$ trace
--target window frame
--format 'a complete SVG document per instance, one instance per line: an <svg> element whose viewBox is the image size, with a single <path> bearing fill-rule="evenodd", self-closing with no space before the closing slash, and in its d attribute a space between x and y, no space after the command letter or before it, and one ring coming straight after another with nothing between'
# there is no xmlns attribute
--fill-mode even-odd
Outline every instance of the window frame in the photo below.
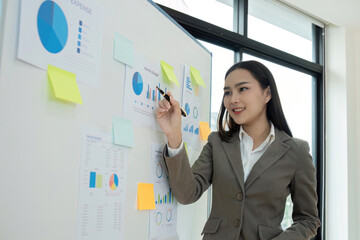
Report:
<svg viewBox="0 0 360 240"><path fill-rule="evenodd" d="M301 58L257 41L251 39L247 37L248 21L248 0L234 0L234 31L228 30L186 14L159 4L157 5L162 9L181 26L196 38L234 51L234 62L241 61L244 53L267 60L285 67L311 75L313 79L313 87L312 91L313 97L313 139L312 154L316 168L317 174L317 183L318 205L319 217L322 223L317 235L314 239L319 240L325 239L325 156L325 91L324 68L324 35L325 29L313 24L312 28L313 42L313 62Z"/></svg>

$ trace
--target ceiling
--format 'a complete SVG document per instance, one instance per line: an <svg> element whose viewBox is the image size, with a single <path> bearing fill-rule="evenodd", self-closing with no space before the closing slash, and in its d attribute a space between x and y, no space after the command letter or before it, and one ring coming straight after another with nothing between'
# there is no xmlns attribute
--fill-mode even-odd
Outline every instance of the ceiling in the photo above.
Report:
<svg viewBox="0 0 360 240"><path fill-rule="evenodd" d="M360 1L358 0L302 0L279 0L308 14L326 23L330 23L342 27L351 28L360 30Z"/></svg>

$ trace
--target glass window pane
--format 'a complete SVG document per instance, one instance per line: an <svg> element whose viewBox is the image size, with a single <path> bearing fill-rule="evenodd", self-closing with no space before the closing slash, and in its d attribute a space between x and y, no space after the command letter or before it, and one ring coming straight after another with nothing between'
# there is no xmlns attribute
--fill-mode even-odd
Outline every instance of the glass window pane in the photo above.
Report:
<svg viewBox="0 0 360 240"><path fill-rule="evenodd" d="M294 137L306 140L309 144L311 150L312 147L312 121L313 117L312 104L313 100L312 89L312 76L296 71L262 59L260 59L250 55L244 54L243 56L243 60L255 60L260 62L267 66L272 73L275 79L283 110L288 123ZM287 199L285 211L282 226L284 230L292 224L292 209L293 205L290 196Z"/></svg>
<svg viewBox="0 0 360 240"><path fill-rule="evenodd" d="M313 41L312 34L312 27L313 21L309 18L287 7L274 2L275 1L261 0L249 0L248 23L248 37L252 39L286 52L310 61L313 61L312 41Z"/></svg>
<svg viewBox="0 0 360 240"><path fill-rule="evenodd" d="M197 18L208 22L231 31L233 31L233 0L155 0L155 2L168 7L184 13Z"/></svg>
<svg viewBox="0 0 360 240"><path fill-rule="evenodd" d="M208 50L212 52L212 72L211 95L211 127L212 132L217 130L217 119L222 100L225 76L226 71L234 64L234 52L230 50L202 41L200 41Z"/></svg>

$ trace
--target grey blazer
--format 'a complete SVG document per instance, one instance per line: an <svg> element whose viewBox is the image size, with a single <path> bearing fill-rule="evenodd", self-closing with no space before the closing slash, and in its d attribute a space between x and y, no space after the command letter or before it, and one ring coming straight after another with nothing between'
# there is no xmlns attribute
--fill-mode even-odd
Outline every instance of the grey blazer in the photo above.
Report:
<svg viewBox="0 0 360 240"><path fill-rule="evenodd" d="M309 151L309 147L306 141L293 138L282 131L275 129L275 140L268 148L252 169L245 183L241 158L239 134L235 133L230 142L222 141L218 133L214 132L209 135L208 140L195 164L190 167L187 155L184 149L177 155L173 157L168 157L167 148L164 149L164 157L169 173L169 181L174 195L181 204L189 204L198 200L212 183L212 206L210 215L205 225L202 233L205 240L266 240L270 239L277 240L295 240L309 239L316 235L320 222L318 217L315 169ZM283 230L280 225L285 211L286 197L291 194L293 205L293 225L287 229Z"/></svg>

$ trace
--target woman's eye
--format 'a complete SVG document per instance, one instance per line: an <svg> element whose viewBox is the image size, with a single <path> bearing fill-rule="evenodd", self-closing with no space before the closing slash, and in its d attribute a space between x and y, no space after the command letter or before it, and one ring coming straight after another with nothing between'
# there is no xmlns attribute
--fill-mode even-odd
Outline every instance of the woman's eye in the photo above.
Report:
<svg viewBox="0 0 360 240"><path fill-rule="evenodd" d="M240 92L244 91L248 89L247 87L243 87L239 89Z"/></svg>
<svg viewBox="0 0 360 240"><path fill-rule="evenodd" d="M231 92L227 91L225 93L224 91L224 96L227 96L231 95Z"/></svg>

